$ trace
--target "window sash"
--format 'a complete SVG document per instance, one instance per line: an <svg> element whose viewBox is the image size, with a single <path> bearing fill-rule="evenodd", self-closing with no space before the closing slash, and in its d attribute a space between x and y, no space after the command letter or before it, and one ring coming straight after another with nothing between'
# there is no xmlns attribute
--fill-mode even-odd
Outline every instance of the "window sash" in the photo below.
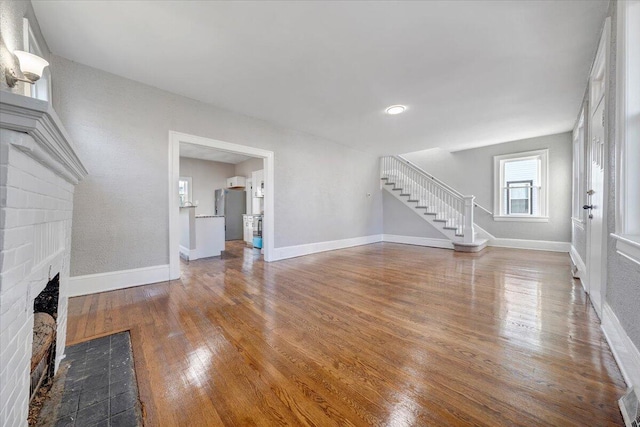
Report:
<svg viewBox="0 0 640 427"><path fill-rule="evenodd" d="M526 180L524 181L508 181L506 188L506 203L507 215L518 214L533 215L533 180ZM524 201L525 212L514 212L513 205L513 201ZM524 197L514 197L514 192L517 195L522 195L522 190L525 190Z"/></svg>

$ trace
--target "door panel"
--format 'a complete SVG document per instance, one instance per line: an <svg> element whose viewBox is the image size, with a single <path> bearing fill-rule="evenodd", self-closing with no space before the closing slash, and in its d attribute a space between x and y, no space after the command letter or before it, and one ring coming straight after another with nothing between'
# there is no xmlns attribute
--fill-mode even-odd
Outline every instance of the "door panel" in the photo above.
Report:
<svg viewBox="0 0 640 427"><path fill-rule="evenodd" d="M604 211L604 183L605 153L605 136L604 121L605 115L604 104L604 97L601 97L593 114L590 121L590 189L588 198L589 204L593 208L589 210L590 215L587 219L588 244L588 290L594 307L599 317L601 318L603 294L603 246L605 242L603 235L604 225L603 221Z"/></svg>

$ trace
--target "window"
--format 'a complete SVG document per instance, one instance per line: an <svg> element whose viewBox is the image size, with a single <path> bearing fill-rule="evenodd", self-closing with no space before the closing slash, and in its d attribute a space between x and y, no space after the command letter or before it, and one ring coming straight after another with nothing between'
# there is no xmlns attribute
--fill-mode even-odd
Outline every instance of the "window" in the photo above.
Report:
<svg viewBox="0 0 640 427"><path fill-rule="evenodd" d="M494 191L494 221L529 221L544 222L548 221L547 206L547 177L548 149L529 152L495 156L494 161L495 186Z"/></svg>
<svg viewBox="0 0 640 427"><path fill-rule="evenodd" d="M506 185L507 189L506 193L507 195L507 215L516 214L532 215L533 180L526 181L507 181Z"/></svg>
<svg viewBox="0 0 640 427"><path fill-rule="evenodd" d="M615 234L612 235L617 239L616 249L619 254L639 264L640 263L640 142L640 99L637 95L640 91L640 44L636 42L640 36L640 0L618 2L617 46L616 113L616 218Z"/></svg>
<svg viewBox="0 0 640 427"><path fill-rule="evenodd" d="M179 192L180 206L184 206L187 204L191 203L191 194L192 190L191 186L192 178L190 177L179 177Z"/></svg>
<svg viewBox="0 0 640 427"><path fill-rule="evenodd" d="M51 90L51 78L50 67L45 67L42 76L33 84L24 84L25 95L34 98L51 102L50 98ZM27 18L23 18L23 50L30 53L43 57L43 53L39 45Z"/></svg>

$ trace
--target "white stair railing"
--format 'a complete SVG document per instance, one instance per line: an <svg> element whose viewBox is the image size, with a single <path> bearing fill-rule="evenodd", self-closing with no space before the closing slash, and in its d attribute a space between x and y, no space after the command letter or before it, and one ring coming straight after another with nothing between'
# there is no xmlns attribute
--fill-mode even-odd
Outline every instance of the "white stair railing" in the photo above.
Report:
<svg viewBox="0 0 640 427"><path fill-rule="evenodd" d="M445 228L455 230L456 236L462 236L465 243L473 243L475 239L473 220L474 196L465 196L450 187L399 156L387 156L381 158L381 178L386 179L388 183L393 183L395 188L417 204L415 208L425 208L427 214L435 216L434 221L443 222Z"/></svg>

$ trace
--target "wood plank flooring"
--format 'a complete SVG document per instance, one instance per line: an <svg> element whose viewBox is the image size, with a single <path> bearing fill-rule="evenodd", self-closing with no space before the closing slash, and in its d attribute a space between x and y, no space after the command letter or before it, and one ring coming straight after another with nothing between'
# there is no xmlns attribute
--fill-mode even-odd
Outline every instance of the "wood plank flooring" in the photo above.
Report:
<svg viewBox="0 0 640 427"><path fill-rule="evenodd" d="M374 244L265 264L256 251L232 242L222 257L183 263L181 280L74 298L69 302L68 343L114 332L130 329L138 383L147 426L334 426L451 426L468 425L505 426L602 426L623 424L616 400L625 392L625 385L601 331L598 319L579 282L571 279L568 254L489 248L478 254L387 243Z"/></svg>

